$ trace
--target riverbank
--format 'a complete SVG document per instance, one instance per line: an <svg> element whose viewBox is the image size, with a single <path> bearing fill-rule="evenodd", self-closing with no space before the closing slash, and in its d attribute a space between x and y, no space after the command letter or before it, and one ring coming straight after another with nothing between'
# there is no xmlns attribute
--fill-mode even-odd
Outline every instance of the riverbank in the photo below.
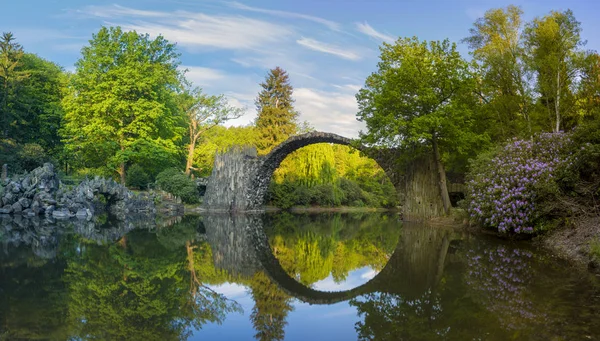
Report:
<svg viewBox="0 0 600 341"><path fill-rule="evenodd" d="M563 258L569 259L581 267L585 267L596 272L600 272L600 217L582 217L574 220L568 225L564 225L549 233L541 236L536 239L537 243L551 250Z"/></svg>
<svg viewBox="0 0 600 341"><path fill-rule="evenodd" d="M285 210L275 206L264 206L264 212L274 212L287 211L295 213L326 213L330 212L347 213L359 213L363 212L367 213L380 212L399 212L399 209L395 208L360 207L344 206L335 207L313 206L295 206L289 209ZM205 212L200 205L185 205L185 214L197 214Z"/></svg>

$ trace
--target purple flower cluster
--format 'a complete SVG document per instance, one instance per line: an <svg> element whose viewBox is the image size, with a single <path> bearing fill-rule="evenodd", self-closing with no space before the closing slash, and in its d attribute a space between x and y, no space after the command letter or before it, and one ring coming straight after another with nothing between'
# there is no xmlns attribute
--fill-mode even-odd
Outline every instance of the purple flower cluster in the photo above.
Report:
<svg viewBox="0 0 600 341"><path fill-rule="evenodd" d="M536 186L552 181L557 168L570 165L572 157L569 153L571 142L570 135L562 133L544 133L535 135L531 140L525 140L513 139L501 149L489 163L475 168L467 187L468 210L471 218L486 227L496 228L500 233L533 233L535 228L535 221L538 217L536 211Z"/></svg>
<svg viewBox="0 0 600 341"><path fill-rule="evenodd" d="M532 324L536 322L543 323L546 319L546 314L531 300L529 291L535 276L535 270L532 266L537 262L533 253L528 250L515 248L508 246L497 246L481 245L466 252L467 264L467 270L465 274L466 283L471 290L473 299L482 305L495 316L503 327L509 330L519 330L531 328Z"/></svg>

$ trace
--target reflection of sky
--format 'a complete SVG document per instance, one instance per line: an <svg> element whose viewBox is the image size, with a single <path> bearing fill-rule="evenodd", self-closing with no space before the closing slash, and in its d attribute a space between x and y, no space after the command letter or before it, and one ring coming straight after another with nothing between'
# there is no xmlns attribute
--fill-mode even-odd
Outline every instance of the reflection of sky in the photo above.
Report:
<svg viewBox="0 0 600 341"><path fill-rule="evenodd" d="M354 326L358 319L355 308L350 306L347 301L331 305L312 305L293 299L292 303L294 310L288 314L286 319L288 323L285 328L285 340L351 340L357 338ZM222 325L214 324L205 324L201 330L195 331L190 340L253 340L255 331L250 320L250 316L254 303L248 287L234 283L225 283L225 284L209 287L242 305L244 313L233 313L228 315ZM314 289L326 291L333 291L348 290L363 284L375 276L377 272L368 266L350 272L344 281L336 284L331 276L312 284Z"/></svg>

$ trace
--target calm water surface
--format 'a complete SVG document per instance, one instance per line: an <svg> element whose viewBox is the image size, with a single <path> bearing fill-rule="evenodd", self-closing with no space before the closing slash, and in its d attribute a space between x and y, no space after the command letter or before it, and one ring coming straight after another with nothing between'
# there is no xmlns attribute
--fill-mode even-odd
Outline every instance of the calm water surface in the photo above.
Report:
<svg viewBox="0 0 600 341"><path fill-rule="evenodd" d="M308 340L600 340L600 280L595 275L575 270L549 253L523 244L402 222L393 214L335 214L297 215L280 213L264 216L189 216L153 222L119 224L107 222L49 222L5 217L0 218L0 340Z"/></svg>

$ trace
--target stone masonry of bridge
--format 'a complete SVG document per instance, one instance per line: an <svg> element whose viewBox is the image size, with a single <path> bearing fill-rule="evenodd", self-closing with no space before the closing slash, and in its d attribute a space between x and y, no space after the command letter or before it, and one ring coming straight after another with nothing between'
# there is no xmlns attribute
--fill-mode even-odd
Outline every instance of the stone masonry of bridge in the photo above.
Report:
<svg viewBox="0 0 600 341"><path fill-rule="evenodd" d="M273 173L279 166L286 156L299 149L306 146L319 143L329 143L352 146L365 155L375 160L382 168L396 189L405 212L405 218L408 214L424 218L443 215L443 207L439 191L432 191L431 188L435 188L438 180L435 173L430 169L435 165L428 159L418 160L406 170L400 171L396 163L400 152L395 149L366 148L353 140L333 133L317 132L311 132L304 134L293 136L276 147L268 154L264 156L258 156L255 148L237 146L224 153L218 153L215 157L214 167L207 186L203 202L204 211L221 212L254 212L261 211Z"/></svg>

